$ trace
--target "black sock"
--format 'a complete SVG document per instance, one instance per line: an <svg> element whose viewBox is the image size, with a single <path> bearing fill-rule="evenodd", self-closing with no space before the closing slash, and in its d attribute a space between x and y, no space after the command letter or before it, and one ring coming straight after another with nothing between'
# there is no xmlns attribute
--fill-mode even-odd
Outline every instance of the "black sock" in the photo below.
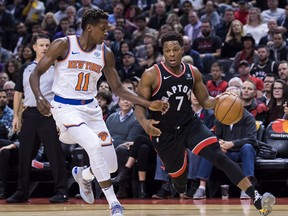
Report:
<svg viewBox="0 0 288 216"><path fill-rule="evenodd" d="M262 196L259 193L254 187L255 186L251 186L245 191L247 195L248 195L252 198L254 206L259 210L260 209L262 209L261 200Z"/></svg>
<svg viewBox="0 0 288 216"><path fill-rule="evenodd" d="M125 166L123 170L125 173L130 173L131 169L131 168Z"/></svg>

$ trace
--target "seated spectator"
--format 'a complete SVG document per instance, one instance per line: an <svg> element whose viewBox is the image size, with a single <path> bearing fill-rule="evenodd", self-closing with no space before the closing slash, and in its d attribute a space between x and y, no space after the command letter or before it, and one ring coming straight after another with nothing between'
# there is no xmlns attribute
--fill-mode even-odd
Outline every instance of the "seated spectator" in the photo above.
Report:
<svg viewBox="0 0 288 216"><path fill-rule="evenodd" d="M189 12L193 7L192 3L188 0L184 0L186 1L183 1L181 10L182 12L181 16L179 18L180 23L183 28L187 25L189 24Z"/></svg>
<svg viewBox="0 0 288 216"><path fill-rule="evenodd" d="M217 62L214 62L211 67L211 71L210 76L211 74L212 78L211 80L208 80L206 85L209 92L211 96L215 97L220 94L226 91L227 86L228 88L228 84L225 80L221 80L224 75L223 70L223 66Z"/></svg>
<svg viewBox="0 0 288 216"><path fill-rule="evenodd" d="M229 88L230 87L234 86L240 89L241 89L243 84L242 80L238 77L234 77L230 79L228 83Z"/></svg>
<svg viewBox="0 0 288 216"><path fill-rule="evenodd" d="M47 13L46 13L43 20L41 24L41 29L43 30L43 34L45 32L48 36L49 34L49 36L51 40L56 32L57 26L58 26L58 22L55 17L54 14L55 13L49 12Z"/></svg>
<svg viewBox="0 0 288 216"><path fill-rule="evenodd" d="M223 18L220 22L216 27L215 29L215 33L221 40L223 44L225 40L229 30L231 24L234 19L234 10L231 8L229 7L225 9Z"/></svg>
<svg viewBox="0 0 288 216"><path fill-rule="evenodd" d="M167 17L166 8L166 3L163 1L158 1L155 5L155 13L151 16L147 25L150 28L154 29L158 31L162 25L166 24Z"/></svg>
<svg viewBox="0 0 288 216"><path fill-rule="evenodd" d="M127 79L130 79L136 76L136 77L141 78L141 76L145 69L136 63L136 60L134 55L132 52L128 51L129 52L124 53L122 57L123 67L118 70L118 73L121 79L121 81L123 81Z"/></svg>
<svg viewBox="0 0 288 216"><path fill-rule="evenodd" d="M14 58L10 58L8 62L5 65L5 71L8 75L9 79L10 80L14 82L16 82L18 75L20 71L22 65L21 64L18 60Z"/></svg>
<svg viewBox="0 0 288 216"><path fill-rule="evenodd" d="M271 89L271 93L272 91L270 102L269 100L268 106L267 117L265 122L266 126L270 124L269 123L283 117L284 113L284 109L283 107L284 103L288 101L288 86L286 82L280 79L278 79L272 84Z"/></svg>
<svg viewBox="0 0 288 216"><path fill-rule="evenodd" d="M184 25L184 35L188 36L193 41L197 38L201 36L201 27L202 23L199 19L197 12L195 10L191 9L188 16L189 18L189 25L188 23L185 27Z"/></svg>
<svg viewBox="0 0 288 216"><path fill-rule="evenodd" d="M98 102L98 103L102 110L103 119L105 122L110 114L110 109L109 111L108 107L110 104L112 100L112 95L110 91L99 91L97 94L96 98Z"/></svg>
<svg viewBox="0 0 288 216"><path fill-rule="evenodd" d="M267 109L266 105L255 98L256 94L256 86L254 82L250 80L246 80L243 84L241 90L241 98L243 102L244 106L244 108L248 110L255 118L257 121L261 121L265 124Z"/></svg>
<svg viewBox="0 0 288 216"><path fill-rule="evenodd" d="M267 35L262 37L260 40L258 45L263 45L270 46L273 42L273 37L274 33L279 32L280 32L277 22L275 19L270 19L272 20L269 20L267 24L268 28L268 33Z"/></svg>
<svg viewBox="0 0 288 216"><path fill-rule="evenodd" d="M129 42L125 40L121 42L120 43L120 54L119 56L115 56L115 64L117 71L121 68L123 67L123 63L122 58L123 58L123 54L129 51L132 52L132 48Z"/></svg>
<svg viewBox="0 0 288 216"><path fill-rule="evenodd" d="M286 61L282 61L279 63L278 70L278 74L280 78L281 79L285 81L287 84L288 82L288 62Z"/></svg>
<svg viewBox="0 0 288 216"><path fill-rule="evenodd" d="M146 56L142 62L139 62L139 65L144 68L146 69L149 68L155 64L156 64L156 60L160 54L159 51L158 45L155 43L150 43L146 44Z"/></svg>
<svg viewBox="0 0 288 216"><path fill-rule="evenodd" d="M274 74L270 73L269 73L265 76L264 81L263 95L260 99L259 97L258 100L266 104L266 106L268 105L271 98L272 93L272 89L271 87L273 83L274 83L278 76Z"/></svg>
<svg viewBox="0 0 288 216"><path fill-rule="evenodd" d="M6 81L3 86L3 91L4 89L7 95L7 104L9 108L13 109L14 94L15 92L14 87L15 89L15 83L13 81L9 80L10 81Z"/></svg>
<svg viewBox="0 0 288 216"><path fill-rule="evenodd" d="M1 64L3 64L3 65L7 63L11 57L12 57L10 52L2 46L2 38L0 34L0 67L1 66L2 66Z"/></svg>
<svg viewBox="0 0 288 216"><path fill-rule="evenodd" d="M245 60L243 60L239 63L239 67L238 70L239 76L242 81L243 82L247 80L250 80L254 82L256 86L256 93L257 91L256 97L258 98L263 96L262 89L263 91L263 81L260 79L256 77L251 76L250 71L251 70L250 67L249 63Z"/></svg>
<svg viewBox="0 0 288 216"><path fill-rule="evenodd" d="M45 10L45 6L43 2L38 0L29 0L29 1L25 8L23 9L22 14L25 18L26 23L29 23L38 22L43 19Z"/></svg>
<svg viewBox="0 0 288 216"><path fill-rule="evenodd" d="M270 53L270 58L275 61L282 61L282 60L286 61L288 58L288 47L286 43L286 39L282 33L278 32L277 32L273 34L273 43L272 43L269 45L268 46Z"/></svg>
<svg viewBox="0 0 288 216"><path fill-rule="evenodd" d="M254 63L251 66L251 72L250 70L251 75L258 78L262 80L264 80L267 74L272 73L276 75L277 77L278 73L278 66L275 61L274 61L269 58L270 54L270 52L267 46L263 45L259 45L259 46L257 49L259 60Z"/></svg>
<svg viewBox="0 0 288 216"><path fill-rule="evenodd" d="M181 34L183 34L184 29L182 25L180 24L179 17L177 13L171 12L173 13L170 13L167 17L166 24L170 25L172 27L173 31L175 31Z"/></svg>
<svg viewBox="0 0 288 216"><path fill-rule="evenodd" d="M6 82L9 81L9 78L7 73L5 72L0 72L0 91L2 89L3 91L3 87Z"/></svg>
<svg viewBox="0 0 288 216"><path fill-rule="evenodd" d="M250 33L253 37L255 41L256 47L259 43L261 38L267 35L269 30L267 24L268 23L262 23L262 19L261 12L259 8L253 7L254 8L250 8L249 11L247 19L247 23L248 24L244 25L244 34Z"/></svg>
<svg viewBox="0 0 288 216"><path fill-rule="evenodd" d="M54 40L58 38L65 37L67 34L66 33L69 28L70 25L68 17L63 17L60 21L58 26L57 29L60 29L54 34L53 39Z"/></svg>
<svg viewBox="0 0 288 216"><path fill-rule="evenodd" d="M24 64L27 64L32 62L35 57L35 53L32 46L30 44L26 44L28 45L24 46L22 54L22 62L20 63Z"/></svg>
<svg viewBox="0 0 288 216"><path fill-rule="evenodd" d="M211 25L209 21L204 21L206 22L202 22L201 30L202 36L197 38L193 41L192 48L200 53L200 56L203 62L203 64L205 68L205 73L209 73L211 65L216 59L220 57L221 51L222 46L221 39L217 36L212 35L212 29Z"/></svg>
<svg viewBox="0 0 288 216"><path fill-rule="evenodd" d="M274 19L276 20L284 16L285 10L283 8L279 8L278 6L279 2L278 0L267 0L267 4L268 8L267 10L262 11L262 15L264 22L268 22L269 20Z"/></svg>
<svg viewBox="0 0 288 216"><path fill-rule="evenodd" d="M215 28L220 22L220 17L218 13L215 8L213 1L209 0L207 0L205 6L204 13L201 17L200 20L203 24L203 21L207 20L211 23L212 27L212 29L216 29Z"/></svg>
<svg viewBox="0 0 288 216"><path fill-rule="evenodd" d="M8 103L7 94L4 89L0 89L0 139L8 139L8 135L9 133L12 129L13 114L13 110L9 107L8 108Z"/></svg>
<svg viewBox="0 0 288 216"><path fill-rule="evenodd" d="M239 64L242 60L246 60L249 64L250 65L258 61L258 55L255 49L255 41L252 35L248 33L244 36L243 36L241 40L243 49L239 52L236 55L230 68L230 73L236 73L238 70Z"/></svg>
<svg viewBox="0 0 288 216"><path fill-rule="evenodd" d="M223 46L221 50L221 57L224 58L228 58L233 60L236 54L242 50L242 37L244 36L243 31L243 24L238 20L233 20L231 24L228 32Z"/></svg>
<svg viewBox="0 0 288 216"><path fill-rule="evenodd" d="M146 134L136 119L133 109L133 104L129 101L123 98L119 98L119 111L115 112L110 115L106 121L106 124L109 131L113 140L113 144L115 148L117 156L118 164L118 173L121 173L125 167L127 161L127 157L130 151L128 151L135 140L140 134ZM119 190L118 198L123 198L123 195L125 195L128 193L125 193L127 189L127 184L121 184Z"/></svg>
<svg viewBox="0 0 288 216"><path fill-rule="evenodd" d="M235 10L234 15L235 19L239 20L243 25L245 25L247 21L248 12L249 6L247 0L239 0L237 1L238 5L238 9Z"/></svg>
<svg viewBox="0 0 288 216"><path fill-rule="evenodd" d="M254 117L246 110L244 110L244 114L241 120L237 123L233 125L225 125L220 122L216 119L214 130L215 134L219 140L220 146L222 151L227 154L230 159L236 162L241 162L243 174L251 180L252 177L254 177L254 165L256 153L257 144L256 137L256 123ZM197 176L200 180L200 184L198 188L193 197L193 199L206 199L206 183L209 179L212 171L213 166L210 162L203 158L200 158L200 163L198 167ZM238 92L238 96L240 93L239 89L232 87L228 87L227 92ZM243 191L241 190L240 199L250 199L250 197Z"/></svg>
<svg viewBox="0 0 288 216"><path fill-rule="evenodd" d="M288 5L286 2L285 9L285 15L280 17L277 21L277 22L279 26L279 28L282 28L282 31L286 39L288 36Z"/></svg>
<svg viewBox="0 0 288 216"><path fill-rule="evenodd" d="M65 11L68 5L68 0L58 0L57 3L57 10L54 14L55 18L57 21L58 24L62 18L65 17L66 17L66 15Z"/></svg>

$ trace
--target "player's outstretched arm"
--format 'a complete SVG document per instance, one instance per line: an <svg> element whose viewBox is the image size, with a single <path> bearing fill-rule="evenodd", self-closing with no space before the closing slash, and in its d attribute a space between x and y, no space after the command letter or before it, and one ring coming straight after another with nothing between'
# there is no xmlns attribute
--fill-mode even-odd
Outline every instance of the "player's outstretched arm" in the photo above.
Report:
<svg viewBox="0 0 288 216"><path fill-rule="evenodd" d="M144 72L141 78L137 88L137 93L141 96L147 100L150 100L153 89L155 89L157 85L157 71L156 73L154 67L151 67ZM135 106L135 115L140 124L146 132L148 134L152 136L160 136L161 132L158 128L154 127L154 125L159 123L159 122L152 119L147 120L146 115L146 110L144 107L140 106Z"/></svg>
<svg viewBox="0 0 288 216"><path fill-rule="evenodd" d="M206 109L214 109L216 101L216 99L210 96L207 89L204 84L202 80L202 76L198 69L195 67L193 67L194 73L195 82L194 85L193 92L200 104L200 105Z"/></svg>
<svg viewBox="0 0 288 216"><path fill-rule="evenodd" d="M68 49L68 44L67 39L62 39L62 38L56 40L52 42L44 56L42 58L37 64L29 79L32 90L35 96L35 98L37 102L37 107L40 112L44 115L48 116L51 115L50 110L51 106L49 102L45 99L40 89L40 76L46 72L48 70L58 57L65 57Z"/></svg>
<svg viewBox="0 0 288 216"><path fill-rule="evenodd" d="M105 65L103 69L103 71L108 82L113 92L117 95L126 99L130 101L136 105L140 105L149 109L153 111L159 111L163 113L166 113L169 108L169 103L158 100L156 101L149 101L144 99L144 98L124 87L122 84L115 68L115 61L114 56L112 52L109 48L106 48Z"/></svg>

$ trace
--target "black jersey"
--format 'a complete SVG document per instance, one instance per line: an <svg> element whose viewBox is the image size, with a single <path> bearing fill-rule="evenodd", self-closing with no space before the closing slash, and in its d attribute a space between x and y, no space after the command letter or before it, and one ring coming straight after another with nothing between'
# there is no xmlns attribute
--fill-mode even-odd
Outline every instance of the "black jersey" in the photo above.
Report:
<svg viewBox="0 0 288 216"><path fill-rule="evenodd" d="M191 65L182 63L182 70L181 74L177 75L173 74L162 62L154 66L158 69L159 82L157 88L153 91L151 99L154 100L159 100L168 101L170 104L170 108L167 113L163 115L159 112L150 111L150 117L161 122L155 126L162 129L164 128L171 129L183 125L190 120L193 116L190 97L191 97L191 91L193 90L194 80L193 70Z"/></svg>

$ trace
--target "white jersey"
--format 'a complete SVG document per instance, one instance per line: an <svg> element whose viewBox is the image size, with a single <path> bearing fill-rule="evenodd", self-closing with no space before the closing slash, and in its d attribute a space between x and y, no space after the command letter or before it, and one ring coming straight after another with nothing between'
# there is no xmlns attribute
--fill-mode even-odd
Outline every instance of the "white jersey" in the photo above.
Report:
<svg viewBox="0 0 288 216"><path fill-rule="evenodd" d="M69 44L69 50L67 56L62 60L58 60L55 65L54 82L52 87L52 91L57 95L64 98L71 99L88 100L94 98L97 94L97 82L102 75L102 71L101 71L104 66L104 52L105 46L104 44L98 45L91 51L85 52L81 47L79 43L79 38L75 35L71 36L68 36Z"/></svg>

